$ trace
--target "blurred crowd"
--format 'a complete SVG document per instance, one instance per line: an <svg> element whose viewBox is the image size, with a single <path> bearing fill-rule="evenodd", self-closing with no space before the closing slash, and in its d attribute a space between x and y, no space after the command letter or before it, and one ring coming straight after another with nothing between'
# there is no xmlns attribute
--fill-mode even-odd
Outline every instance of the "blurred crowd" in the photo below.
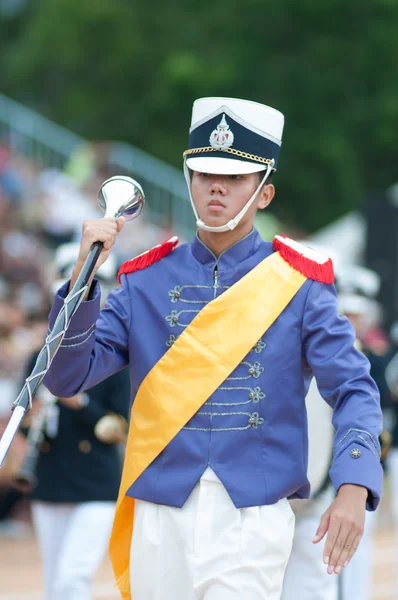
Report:
<svg viewBox="0 0 398 600"><path fill-rule="evenodd" d="M33 351L43 345L47 330L47 318L54 291L54 282L58 276L54 258L62 247L71 242L79 242L82 224L85 219L103 217L98 205L98 190L106 179L118 173L108 165L108 144L88 143L76 149L67 162L63 170L44 168L12 150L0 136L0 435L11 416L11 406L22 386L24 368ZM148 206L137 222L131 221L119 237L114 253L116 263L112 285L117 285L116 278L118 267L122 262L165 240L168 234L166 230L151 223ZM14 492L10 492L10 479L20 464L25 452L25 439L18 434L0 472L0 531L11 523L22 522L27 514L23 501L17 503Z"/></svg>

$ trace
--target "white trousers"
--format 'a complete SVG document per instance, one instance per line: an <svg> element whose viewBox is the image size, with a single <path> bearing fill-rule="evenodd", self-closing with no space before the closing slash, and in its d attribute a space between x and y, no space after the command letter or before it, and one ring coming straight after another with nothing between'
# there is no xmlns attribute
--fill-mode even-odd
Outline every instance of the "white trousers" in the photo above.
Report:
<svg viewBox="0 0 398 600"><path fill-rule="evenodd" d="M106 552L114 516L115 502L91 502L75 504L58 504L33 501L32 506L32 515L34 527L37 535L43 562L45 586L45 600L88 600L92 599L91 588L94 575Z"/></svg>
<svg viewBox="0 0 398 600"><path fill-rule="evenodd" d="M280 600L284 572L291 550L294 529L294 515L287 500L283 499L274 505L237 509L234 505L220 481L208 468L181 509L136 500L134 530L131 547L131 562L130 569L132 597L136 600Z"/></svg>

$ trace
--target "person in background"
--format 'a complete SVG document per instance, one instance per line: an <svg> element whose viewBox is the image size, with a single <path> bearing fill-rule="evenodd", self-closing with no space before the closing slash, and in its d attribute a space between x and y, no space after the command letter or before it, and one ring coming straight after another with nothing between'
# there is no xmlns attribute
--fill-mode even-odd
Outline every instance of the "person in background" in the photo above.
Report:
<svg viewBox="0 0 398 600"><path fill-rule="evenodd" d="M386 468L390 485L390 492L394 535L393 539L395 548L398 548L398 324L396 321L391 328L390 334L392 346L389 360L385 372L385 377L391 397L391 404L384 407L385 421L389 424L389 428L391 432L391 449L386 459ZM395 551L394 564L394 573L395 579L394 600L398 600L398 556Z"/></svg>
<svg viewBox="0 0 398 600"><path fill-rule="evenodd" d="M296 526L293 547L285 575L282 600L327 600L369 600L372 576L372 538L375 522L375 513L367 513L363 537L359 548L339 580L328 578L323 568L322 548L312 543L313 532L320 517L334 497L335 493L327 473L331 465L332 453L327 451L331 446L330 418L322 405L322 399L314 381L307 396L307 408L309 427L309 466L308 475L312 489L311 499L305 503L292 500L292 506L296 515ZM379 288L379 279L376 273L358 265L344 265L337 261L338 268L336 269L339 313L348 318L352 324L356 335L356 347L366 355L370 362L370 371L379 389L382 401L386 402L388 393L384 373L386 362L382 357L387 351L386 338L380 326L381 310L375 299ZM386 451L386 444L382 444L382 456ZM320 446L324 451L319 453Z"/></svg>
<svg viewBox="0 0 398 600"><path fill-rule="evenodd" d="M376 300L380 284L380 278L374 271L359 265L341 266L337 276L338 304L339 312L347 317L352 324L357 337L356 342L357 347L368 359L370 363L370 372L379 390L382 407L390 403L388 386L385 377L385 372L390 352L390 345L388 337L383 330L381 305ZM361 544L349 567L344 572L339 587L339 600L370 600L373 568L373 535L376 524L376 514L367 512L364 531ZM389 449L388 432L384 426L380 439L382 451L380 460L384 461Z"/></svg>

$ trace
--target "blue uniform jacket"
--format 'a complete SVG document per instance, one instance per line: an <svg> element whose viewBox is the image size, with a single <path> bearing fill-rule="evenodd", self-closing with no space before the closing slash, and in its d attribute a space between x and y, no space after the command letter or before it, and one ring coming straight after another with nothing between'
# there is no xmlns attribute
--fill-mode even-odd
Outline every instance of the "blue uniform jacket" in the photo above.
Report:
<svg viewBox="0 0 398 600"><path fill-rule="evenodd" d="M382 429L382 417L377 388L369 373L369 364L366 358L354 348L354 332L348 320L337 315L335 286L307 280L287 307L239 365L131 487L127 493L132 497L161 504L181 507L206 468L210 466L219 477L237 508L275 503L282 498L308 498L310 490L307 475L307 425L305 398L311 378L315 376L322 396L334 409L333 423L335 430L334 457L330 472L336 491L343 483L357 484L369 488L367 509L375 509L380 499L383 475L380 463L378 438ZM98 284L92 291L91 299L81 304L46 377L45 383L55 396L70 396L90 387L129 364L132 402L143 379L194 317L207 303L230 287L273 251L272 243L262 241L255 229L250 234L217 257L198 239L177 248L165 258L143 270L122 276L122 287L110 294L105 308L101 312ZM50 317L50 330L67 292L67 283L56 296ZM184 378L184 372L175 372L175 378ZM319 447L319 452L329 452L328 448Z"/></svg>

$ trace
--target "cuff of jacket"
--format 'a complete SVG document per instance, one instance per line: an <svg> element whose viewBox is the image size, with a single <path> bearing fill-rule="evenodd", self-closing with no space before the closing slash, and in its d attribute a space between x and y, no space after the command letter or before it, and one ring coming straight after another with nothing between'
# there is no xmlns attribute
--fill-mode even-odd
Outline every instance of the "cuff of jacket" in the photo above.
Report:
<svg viewBox="0 0 398 600"><path fill-rule="evenodd" d="M64 338L62 342L62 347L73 347L85 342L95 331L95 324L100 312L100 287L97 281L94 279L90 293L90 299L81 303L73 317ZM49 317L49 328L51 333L57 317L64 304L64 300L67 296L70 282L68 281L60 288L55 296Z"/></svg>
<svg viewBox="0 0 398 600"><path fill-rule="evenodd" d="M379 458L368 448L355 440L345 447L334 459L330 472L330 476L336 491L336 493L343 484L352 484L364 487L368 489L368 495L366 507L368 511L374 511L377 507L380 501L383 481L383 470Z"/></svg>

